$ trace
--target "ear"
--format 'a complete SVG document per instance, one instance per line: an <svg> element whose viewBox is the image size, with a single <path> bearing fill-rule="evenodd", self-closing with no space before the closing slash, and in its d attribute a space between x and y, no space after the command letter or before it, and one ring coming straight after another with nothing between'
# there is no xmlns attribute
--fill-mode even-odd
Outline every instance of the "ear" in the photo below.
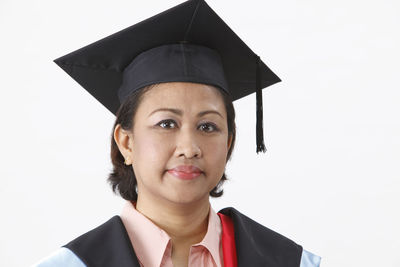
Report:
<svg viewBox="0 0 400 267"><path fill-rule="evenodd" d="M131 157L131 155L133 147L133 137L131 132L123 129L119 123L115 128L113 133L114 139L119 149L119 150L125 159L127 159Z"/></svg>
<svg viewBox="0 0 400 267"><path fill-rule="evenodd" d="M228 139L227 146L229 152L230 146L231 148L233 138L233 134L228 134Z"/></svg>

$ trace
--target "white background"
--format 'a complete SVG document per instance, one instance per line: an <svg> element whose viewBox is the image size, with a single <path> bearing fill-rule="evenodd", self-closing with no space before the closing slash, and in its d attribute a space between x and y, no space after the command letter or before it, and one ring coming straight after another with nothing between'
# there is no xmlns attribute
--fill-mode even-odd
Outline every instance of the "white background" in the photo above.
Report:
<svg viewBox="0 0 400 267"><path fill-rule="evenodd" d="M283 81L264 90L264 123L267 151L265 155L255 155L255 94L235 102L238 129L236 149L226 170L231 180L226 183L224 198L212 202L214 209L232 206L270 228L294 240L308 250L322 257L322 266L400 267L400 84L399 80L400 44L400 2L396 0L274 1L226 1L208 0L209 4ZM119 213L124 203L119 197L113 195L105 179L110 170L109 149L114 116L51 61L56 58L131 25L182 2L175 0L121 1L78 0L62 1L22 1L0 0L0 110L1 121L0 144L0 212L0 266L28 266L74 238Z"/></svg>

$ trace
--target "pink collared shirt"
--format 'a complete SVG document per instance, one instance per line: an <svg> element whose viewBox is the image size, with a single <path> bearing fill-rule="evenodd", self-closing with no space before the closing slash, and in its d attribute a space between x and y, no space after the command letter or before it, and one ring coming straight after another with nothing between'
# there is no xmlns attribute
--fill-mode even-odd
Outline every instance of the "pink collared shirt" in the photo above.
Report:
<svg viewBox="0 0 400 267"><path fill-rule="evenodd" d="M127 202L124 207L120 217L126 229L139 262L142 267L173 267L171 255L172 247L170 238L166 232L155 225L152 221L136 210L134 204ZM222 227L219 217L211 207L210 207L207 233L201 242L191 246L189 254L188 267L223 267L223 262L221 238Z"/></svg>

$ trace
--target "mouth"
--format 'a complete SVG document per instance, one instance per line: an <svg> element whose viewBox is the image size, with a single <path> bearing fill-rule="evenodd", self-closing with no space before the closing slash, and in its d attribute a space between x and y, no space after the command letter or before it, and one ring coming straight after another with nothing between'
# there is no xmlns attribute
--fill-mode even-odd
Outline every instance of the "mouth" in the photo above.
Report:
<svg viewBox="0 0 400 267"><path fill-rule="evenodd" d="M196 178L202 174L203 172L202 170L194 166L190 165L181 165L169 170L168 169L168 173L180 179L185 180L191 180Z"/></svg>

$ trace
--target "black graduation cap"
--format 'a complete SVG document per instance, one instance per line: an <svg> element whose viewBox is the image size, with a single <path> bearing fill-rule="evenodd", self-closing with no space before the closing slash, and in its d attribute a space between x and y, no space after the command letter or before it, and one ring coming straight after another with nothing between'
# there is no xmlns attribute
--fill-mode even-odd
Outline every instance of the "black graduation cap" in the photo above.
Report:
<svg viewBox="0 0 400 267"><path fill-rule="evenodd" d="M274 74L259 58L229 27L208 5L204 0L189 0L154 16L84 47L59 58L54 61L65 71L108 109L115 114L123 101L131 92L144 86L160 82L177 81L188 81L214 85L231 94L233 101L256 92L257 110L257 153L266 150L263 139L262 102L262 89L280 81L279 77Z"/></svg>

